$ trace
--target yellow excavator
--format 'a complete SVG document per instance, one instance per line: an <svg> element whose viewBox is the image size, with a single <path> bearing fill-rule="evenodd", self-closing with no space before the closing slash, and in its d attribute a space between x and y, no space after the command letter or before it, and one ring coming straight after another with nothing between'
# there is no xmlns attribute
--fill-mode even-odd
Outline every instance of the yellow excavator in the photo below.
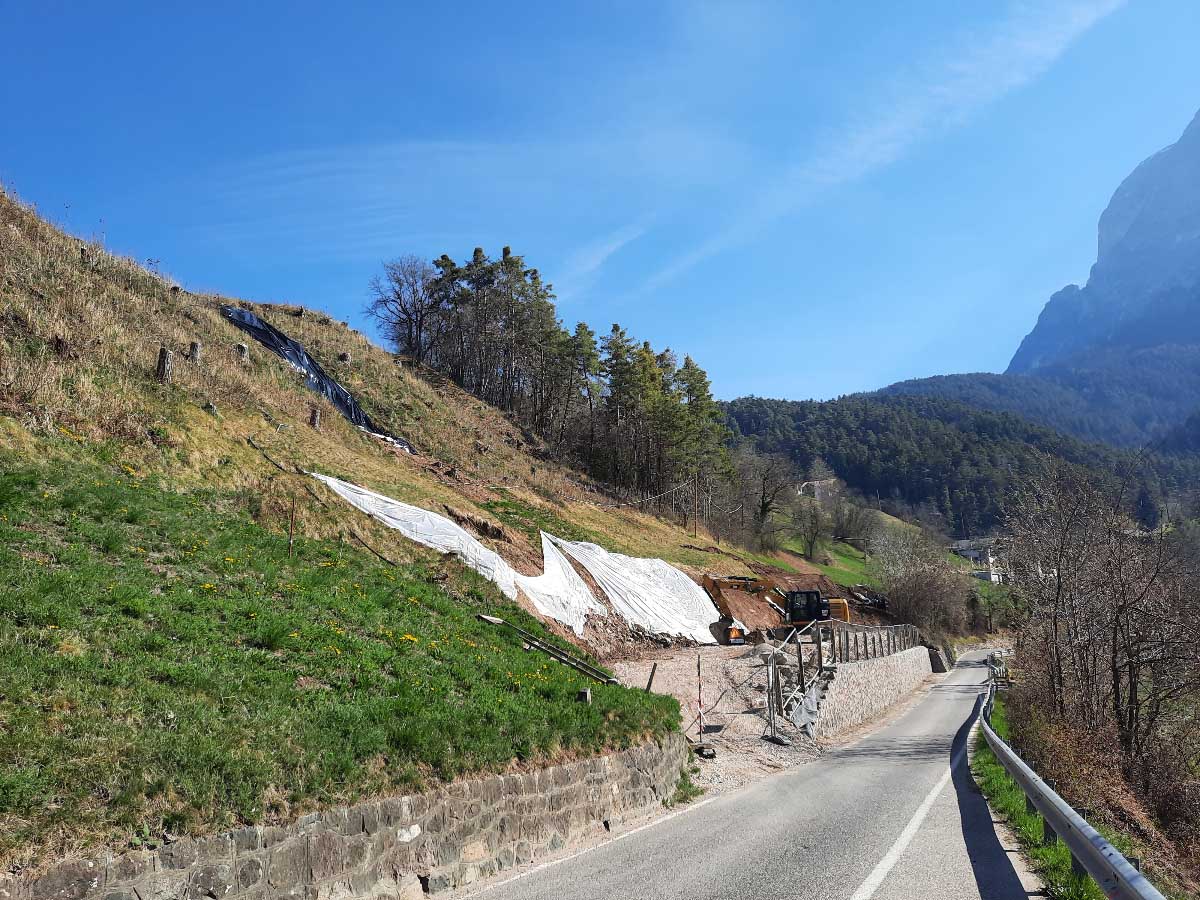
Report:
<svg viewBox="0 0 1200 900"><path fill-rule="evenodd" d="M724 576L705 574L701 583L721 614L724 628L724 642L730 644L745 644L747 630L771 632L779 628L803 628L811 622L833 619L850 622L849 604L844 598L825 598L819 590L797 590L770 577L756 576Z"/></svg>

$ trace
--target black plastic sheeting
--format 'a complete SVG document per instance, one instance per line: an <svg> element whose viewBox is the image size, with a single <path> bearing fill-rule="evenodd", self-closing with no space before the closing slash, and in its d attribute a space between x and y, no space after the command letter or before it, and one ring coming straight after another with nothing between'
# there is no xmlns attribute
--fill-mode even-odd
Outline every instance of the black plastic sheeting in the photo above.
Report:
<svg viewBox="0 0 1200 900"><path fill-rule="evenodd" d="M388 434L375 425L350 392L328 375L316 361L310 357L302 345L253 313L234 306L224 305L219 308L222 315L234 325L249 334L257 341L284 359L305 376L307 386L314 391L322 394L354 425L411 453L416 452L406 440Z"/></svg>

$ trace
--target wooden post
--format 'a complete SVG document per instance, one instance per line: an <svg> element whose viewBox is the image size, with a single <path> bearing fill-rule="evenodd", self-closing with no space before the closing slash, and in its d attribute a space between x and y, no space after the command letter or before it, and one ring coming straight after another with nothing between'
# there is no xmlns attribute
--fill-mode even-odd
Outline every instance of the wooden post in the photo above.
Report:
<svg viewBox="0 0 1200 900"><path fill-rule="evenodd" d="M650 693L657 667L657 662L654 662L645 688L645 692Z"/></svg>
<svg viewBox="0 0 1200 900"><path fill-rule="evenodd" d="M823 675L825 670L824 657L822 643L822 638L823 626L818 625L814 628L815 634L816 659L819 675Z"/></svg>
<svg viewBox="0 0 1200 900"><path fill-rule="evenodd" d="M293 554L294 533L295 515L295 498L292 494L291 503L291 510L289 524L289 559Z"/></svg>
<svg viewBox="0 0 1200 900"><path fill-rule="evenodd" d="M241 362L248 362L249 359L248 354L248 348L246 344L240 343L236 345L236 352L238 357Z"/></svg>
<svg viewBox="0 0 1200 900"><path fill-rule="evenodd" d="M166 384L170 383L172 372L172 353L164 345L159 352L156 371L157 380L161 383Z"/></svg>
<svg viewBox="0 0 1200 900"><path fill-rule="evenodd" d="M315 430L320 430L321 414L321 408L313 406L310 411L309 425Z"/></svg>
<svg viewBox="0 0 1200 900"><path fill-rule="evenodd" d="M699 652L697 655L697 694L698 710L699 738L703 742L704 730L702 692L701 665L701 656Z"/></svg>
<svg viewBox="0 0 1200 900"><path fill-rule="evenodd" d="M199 363L202 355L202 344L198 341L191 341L188 355L189 361L194 365Z"/></svg>

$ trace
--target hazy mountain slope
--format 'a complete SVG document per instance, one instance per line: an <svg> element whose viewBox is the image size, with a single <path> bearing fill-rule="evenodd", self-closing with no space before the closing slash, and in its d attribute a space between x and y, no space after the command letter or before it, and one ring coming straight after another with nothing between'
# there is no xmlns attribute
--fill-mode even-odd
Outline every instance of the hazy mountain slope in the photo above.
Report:
<svg viewBox="0 0 1200 900"><path fill-rule="evenodd" d="M1194 345L1162 344L1134 349L1103 349L1021 374L979 373L939 376L896 383L881 390L878 394L941 397L983 409L1015 414L1087 441L1096 441L1123 447L1139 447L1158 438L1200 406L1200 348Z"/></svg>
<svg viewBox="0 0 1200 900"><path fill-rule="evenodd" d="M1118 187L1098 223L1097 258L1086 286L1069 285L1050 298L1032 331L1025 337L1004 375L969 374L911 380L890 386L879 393L943 397L985 409L1013 413L1086 440L1133 447L1156 441L1200 406L1200 114L1176 143L1146 160Z"/></svg>
<svg viewBox="0 0 1200 900"><path fill-rule="evenodd" d="M1200 310L1200 171L1200 113L1177 142L1146 160L1119 186L1099 221L1097 260L1085 287L1070 285L1052 297L1011 361L1008 373L1031 372L1099 347L1143 347L1163 343L1192 343L1200 341L1200 330L1195 313Z"/></svg>

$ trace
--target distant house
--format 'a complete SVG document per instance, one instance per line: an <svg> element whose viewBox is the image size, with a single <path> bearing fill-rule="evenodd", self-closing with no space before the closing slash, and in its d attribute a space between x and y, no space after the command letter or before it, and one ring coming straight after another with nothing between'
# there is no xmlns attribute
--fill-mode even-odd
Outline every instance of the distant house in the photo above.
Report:
<svg viewBox="0 0 1200 900"><path fill-rule="evenodd" d="M797 495L811 497L823 503L833 498L841 492L841 484L837 477L819 480L802 482L797 488Z"/></svg>
<svg viewBox="0 0 1200 900"><path fill-rule="evenodd" d="M996 552L994 539L967 539L954 542L950 548L952 553L975 564L972 576L988 582L1000 584L1009 582L1009 575L1001 559Z"/></svg>

